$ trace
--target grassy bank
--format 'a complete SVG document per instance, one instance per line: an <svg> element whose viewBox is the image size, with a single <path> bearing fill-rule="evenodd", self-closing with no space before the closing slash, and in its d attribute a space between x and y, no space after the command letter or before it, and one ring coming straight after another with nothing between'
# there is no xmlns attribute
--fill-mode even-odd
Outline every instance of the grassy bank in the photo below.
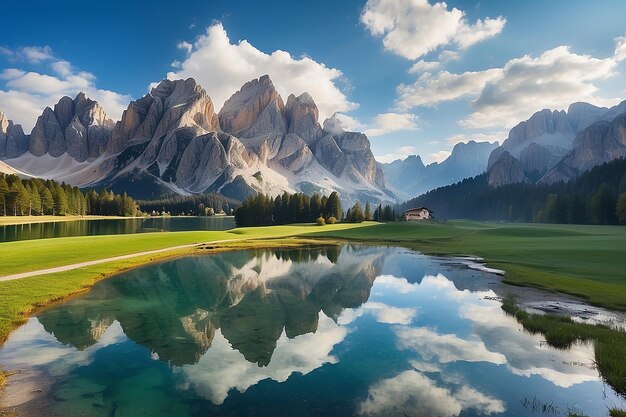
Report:
<svg viewBox="0 0 626 417"><path fill-rule="evenodd" d="M348 239L366 242L390 242L417 249L425 253L442 255L455 254L477 255L484 258L488 266L506 270L505 282L514 285L531 286L551 291L557 291L582 297L592 304L626 312L626 226L610 226L484 223L456 221L444 223L400 223L378 224L362 229L327 231L310 235L319 237Z"/></svg>
<svg viewBox="0 0 626 417"><path fill-rule="evenodd" d="M57 222L81 220L118 219L129 219L129 217L107 216L100 216L90 215L82 216L70 215L64 216L43 215L39 216L0 216L0 226L26 224L34 223Z"/></svg>
<svg viewBox="0 0 626 417"><path fill-rule="evenodd" d="M503 300L502 309L508 314L515 317L523 325L524 329L534 334L543 334L549 345L562 349L568 349L575 341L593 341L595 345L595 359L599 372L611 387L619 394L626 396L626 360L626 332L610 328L603 325L593 325L576 322L568 317L553 315L529 314L518 306L514 297L507 297ZM616 413L620 410L612 410Z"/></svg>
<svg viewBox="0 0 626 417"><path fill-rule="evenodd" d="M343 239L373 243L404 245L430 254L469 254L484 257L488 265L506 270L505 281L515 285L527 285L577 295L596 305L626 311L626 278L623 273L626 262L626 227L604 226L538 225L465 222L431 223L398 223L382 224L370 222L361 224L340 224L323 226L297 225L248 228L220 231L174 232L47 239L0 243L0 276L42 269L181 245L214 241L231 241L212 246L212 250L240 247L283 245L294 243L287 237L294 236L332 240ZM8 301L0 304L0 341L34 309L70 294L85 291L97 280L121 270L166 257L191 253L196 249L184 249L87 267L75 270L14 281L0 282L0 299Z"/></svg>

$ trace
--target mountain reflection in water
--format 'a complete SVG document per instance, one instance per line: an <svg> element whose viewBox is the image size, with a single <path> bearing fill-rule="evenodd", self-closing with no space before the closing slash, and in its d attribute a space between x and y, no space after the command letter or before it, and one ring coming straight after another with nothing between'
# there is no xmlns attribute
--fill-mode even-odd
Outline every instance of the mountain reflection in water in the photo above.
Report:
<svg viewBox="0 0 626 417"><path fill-rule="evenodd" d="M172 416L239 415L420 416L533 415L519 400L535 397L563 408L577 406L590 415L603 415L607 403L622 401L602 383L593 364L593 346L579 343L568 350L556 350L544 345L541 336L526 333L514 319L503 314L489 286L498 280L493 275L461 268L437 259L399 248L346 245L281 251L241 251L208 256L182 258L138 268L96 284L89 293L42 312L14 333L0 351L0 363L8 369L25 370L9 385L3 402L30 416Z"/></svg>

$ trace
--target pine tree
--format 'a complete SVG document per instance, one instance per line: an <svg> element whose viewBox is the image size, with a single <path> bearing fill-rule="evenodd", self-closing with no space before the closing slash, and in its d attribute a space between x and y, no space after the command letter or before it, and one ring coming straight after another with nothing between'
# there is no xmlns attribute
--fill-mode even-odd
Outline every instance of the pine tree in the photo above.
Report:
<svg viewBox="0 0 626 417"><path fill-rule="evenodd" d="M2 203L2 213L5 217L7 214L7 201L9 190L9 186L3 173L0 176L0 199Z"/></svg>
<svg viewBox="0 0 626 417"><path fill-rule="evenodd" d="M365 210L364 215L364 220L368 221L372 220L372 216L370 203L368 202L366 202Z"/></svg>
<svg viewBox="0 0 626 417"><path fill-rule="evenodd" d="M54 205L55 203L51 192L49 188L45 188L43 193L42 200L42 214L53 214L54 212Z"/></svg>

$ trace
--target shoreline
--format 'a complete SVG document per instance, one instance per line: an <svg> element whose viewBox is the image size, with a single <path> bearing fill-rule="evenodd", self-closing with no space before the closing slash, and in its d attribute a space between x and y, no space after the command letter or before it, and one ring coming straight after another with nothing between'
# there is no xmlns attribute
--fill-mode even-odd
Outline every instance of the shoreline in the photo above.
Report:
<svg viewBox="0 0 626 417"><path fill-rule="evenodd" d="M87 215L83 216L74 215L62 216L45 215L41 216L0 216L0 227L5 226L23 225L45 223L90 220L121 220L144 219L156 219L179 218L196 218L219 219L225 218L230 219L234 218L234 216L226 215L202 216L185 216L181 215L163 216L131 216L133 217L115 216Z"/></svg>

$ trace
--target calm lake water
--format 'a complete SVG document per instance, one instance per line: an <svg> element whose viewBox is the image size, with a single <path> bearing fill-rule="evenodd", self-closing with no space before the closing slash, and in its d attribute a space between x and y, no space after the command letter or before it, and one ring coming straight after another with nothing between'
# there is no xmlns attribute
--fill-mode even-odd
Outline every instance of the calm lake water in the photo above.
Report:
<svg viewBox="0 0 626 417"><path fill-rule="evenodd" d="M210 217L159 217L124 219L107 219L66 221L0 226L0 242L59 237L138 233L160 231L222 230L228 230L235 227L234 217L212 216Z"/></svg>
<svg viewBox="0 0 626 417"><path fill-rule="evenodd" d="M526 333L514 319L503 314L492 290L499 280L496 276L454 266L448 262L398 248L345 245L341 248L276 251L246 251L177 259L136 269L96 284L91 292L38 314L13 333L0 352L0 364L9 370L22 370L8 384L3 405L16 406L27 416L161 417L222 416L532 416L534 407L550 404L561 412L573 407L591 416L607 415L607 405L626 405L602 382L593 366L593 346L580 344L566 351L546 347L542 337Z"/></svg>

